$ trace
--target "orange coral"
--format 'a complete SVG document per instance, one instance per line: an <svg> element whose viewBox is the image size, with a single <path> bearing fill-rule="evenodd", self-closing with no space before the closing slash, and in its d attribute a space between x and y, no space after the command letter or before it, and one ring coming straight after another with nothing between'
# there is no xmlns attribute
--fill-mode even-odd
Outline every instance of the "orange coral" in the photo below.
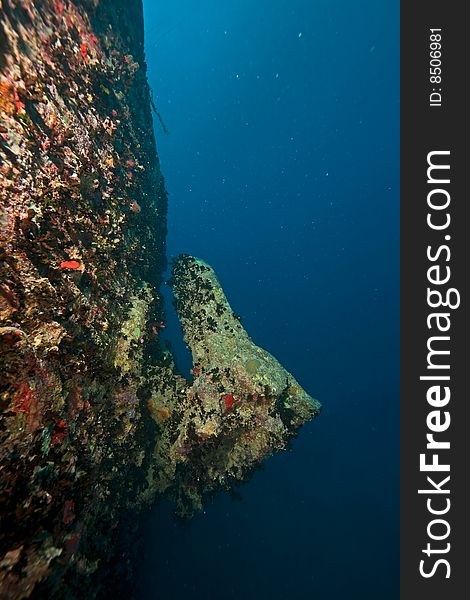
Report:
<svg viewBox="0 0 470 600"><path fill-rule="evenodd" d="M15 95L13 87L10 83L6 81L2 81L0 84L0 111L3 111L9 115L13 114L15 110Z"/></svg>

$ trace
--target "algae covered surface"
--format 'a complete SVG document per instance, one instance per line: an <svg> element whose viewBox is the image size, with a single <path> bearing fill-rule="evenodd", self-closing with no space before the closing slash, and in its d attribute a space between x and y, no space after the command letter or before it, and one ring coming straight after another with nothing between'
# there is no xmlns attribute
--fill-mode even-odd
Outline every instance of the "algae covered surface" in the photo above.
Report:
<svg viewBox="0 0 470 600"><path fill-rule="evenodd" d="M11 0L2 1L0 13L0 297L1 499L0 576L2 597L12 598L99 594L125 511L137 509L141 490L148 486L142 465L151 459L155 428L146 410L142 410L142 387L151 347L158 363L158 345L150 324L163 318L158 288L165 259L166 195L155 148L144 57L141 3L136 1L45 1L36 3Z"/></svg>
<svg viewBox="0 0 470 600"><path fill-rule="evenodd" d="M196 258L184 255L174 262L172 280L175 303L194 362L191 381L179 374L170 351L160 339L165 317L160 288L166 263L165 246L167 198L152 132L152 102L146 78L141 1L137 0L45 0L35 3L24 0L0 1L0 392L1 408L0 449L1 474L0 597L16 599L31 597L101 597L128 578L138 512L165 492L174 498L179 515L190 515L200 508L206 496L246 477L271 452L284 449L299 426L319 413L319 406L273 356L254 344L230 307L212 268Z"/></svg>
<svg viewBox="0 0 470 600"><path fill-rule="evenodd" d="M320 412L320 403L310 397L273 356L253 342L230 306L212 268L204 262L191 256L182 255L174 262L171 281L176 309L182 325L185 340L192 354L192 383L180 379L174 391L156 386L156 391L149 402L152 413L162 429L157 447L155 468L161 473L158 484L163 489L170 488L175 496L179 513L186 515L201 507L204 496L220 488L229 488L232 483L242 480L266 457L275 450L283 450L300 425Z"/></svg>

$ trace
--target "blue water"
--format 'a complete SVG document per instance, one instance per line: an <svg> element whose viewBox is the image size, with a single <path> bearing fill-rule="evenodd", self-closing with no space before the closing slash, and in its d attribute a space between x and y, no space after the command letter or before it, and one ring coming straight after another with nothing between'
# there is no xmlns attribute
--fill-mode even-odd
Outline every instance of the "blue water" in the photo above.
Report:
<svg viewBox="0 0 470 600"><path fill-rule="evenodd" d="M254 599L385 600L398 598L399 384L399 203L399 5L393 0L223 0L146 0L145 4L146 48L150 83L169 135L155 122L159 153L169 195L169 256L187 251L213 264L231 303L255 341L273 353L324 406L320 417L303 428L291 451L271 458L249 483L240 488L241 502L221 494L187 525L176 524L167 505L156 507L143 530L144 545L137 585L139 599ZM176 347L182 368L189 368L180 342Z"/></svg>

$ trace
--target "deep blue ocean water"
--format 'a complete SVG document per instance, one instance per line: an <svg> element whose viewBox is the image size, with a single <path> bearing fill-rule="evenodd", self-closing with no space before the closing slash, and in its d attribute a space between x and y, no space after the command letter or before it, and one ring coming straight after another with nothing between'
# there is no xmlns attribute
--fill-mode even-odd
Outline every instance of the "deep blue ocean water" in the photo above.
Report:
<svg viewBox="0 0 470 600"><path fill-rule="evenodd" d="M184 252L199 256L213 265L232 305L255 342L272 352L323 405L322 415L302 429L290 452L276 455L245 485L240 487L241 502L222 493L186 526L175 522L167 505L156 506L143 530L144 544L136 586L139 598L170 600L248 599L388 600L398 598L399 458L399 3L392 0L217 0L145 0L146 58L156 103L169 133L155 120L158 149L169 195L168 256ZM168 327L183 369L190 367L172 315Z"/></svg>

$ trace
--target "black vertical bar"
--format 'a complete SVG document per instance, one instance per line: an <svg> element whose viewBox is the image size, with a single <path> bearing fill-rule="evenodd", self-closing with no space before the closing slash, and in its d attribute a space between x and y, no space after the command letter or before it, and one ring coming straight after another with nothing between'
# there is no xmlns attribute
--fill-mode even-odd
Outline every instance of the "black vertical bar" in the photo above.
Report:
<svg viewBox="0 0 470 600"><path fill-rule="evenodd" d="M470 372L469 337L469 283L470 229L468 220L470 196L466 183L470 172L468 143L469 129L467 90L469 74L469 29L464 15L465 3L455 2L420 1L401 2L401 330L401 599L406 600L462 599L468 593L470 527L470 398L466 378ZM454 309L442 306L433 309L428 302L428 288L442 292L443 298L451 287L459 291L461 305ZM450 152L432 156L432 162L450 165L450 170L433 169L431 179L450 179L450 183L427 182L428 154L433 151ZM432 406L427 398L429 388L438 385L442 399L447 385L451 395L448 405ZM426 454L425 462L430 463L436 453L439 464L450 464L450 471L425 472L420 469L420 454ZM447 336L451 339L432 340L431 349L450 350L450 354L430 356L432 363L440 368L428 369L428 341L433 336ZM427 449L427 434L434 434L434 441L450 442L450 449ZM433 313L446 314L439 321L442 328L451 321L449 332L438 331L437 318L429 317ZM434 226L447 223L447 212L451 220L447 229L434 229L427 223L428 213ZM430 204L446 204L449 195L449 206L441 210L428 207L428 195L431 191ZM420 380L420 376L448 376L451 380ZM451 420L448 428L438 434L431 430L446 425L447 411ZM447 266L450 270L450 280L445 283L430 283L429 278L441 280L448 276ZM449 493L417 493L421 490L449 490ZM432 42L440 39L440 56ZM457 292L451 293L451 302L457 300ZM439 399L435 393L430 399L437 404ZM431 301L437 303L438 295L433 294ZM443 511L440 516L429 511ZM440 266L429 273L429 267ZM431 536L444 538L435 541ZM448 475L451 480L442 483Z"/></svg>

